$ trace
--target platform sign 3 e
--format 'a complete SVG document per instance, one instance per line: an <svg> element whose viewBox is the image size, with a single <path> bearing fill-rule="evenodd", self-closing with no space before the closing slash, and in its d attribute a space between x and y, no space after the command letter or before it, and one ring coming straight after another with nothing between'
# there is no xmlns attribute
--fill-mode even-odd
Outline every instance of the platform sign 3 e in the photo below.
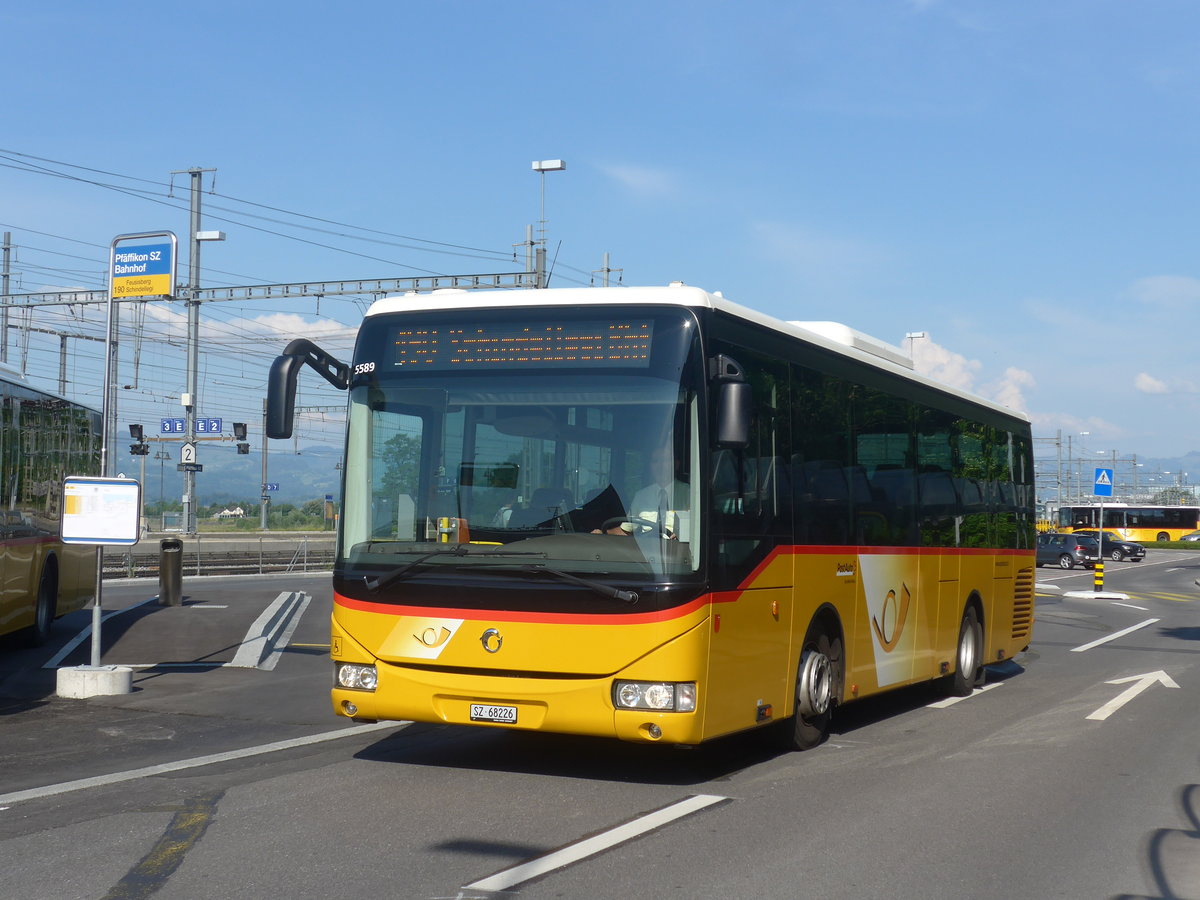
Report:
<svg viewBox="0 0 1200 900"><path fill-rule="evenodd" d="M1095 472L1093 491L1094 496L1105 497L1109 497L1113 496L1113 469L1096 467Z"/></svg>

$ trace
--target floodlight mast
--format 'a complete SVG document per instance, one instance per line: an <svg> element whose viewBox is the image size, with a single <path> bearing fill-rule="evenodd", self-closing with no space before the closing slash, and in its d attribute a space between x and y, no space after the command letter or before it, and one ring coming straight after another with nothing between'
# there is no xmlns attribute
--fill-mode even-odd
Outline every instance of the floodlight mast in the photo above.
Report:
<svg viewBox="0 0 1200 900"><path fill-rule="evenodd" d="M567 168L565 161L561 159L537 160L532 162L532 170L538 172L540 176L540 204L539 235L536 250L535 270L537 274L536 288L546 288L548 282L545 263L546 245L545 190L545 173L549 171L563 171Z"/></svg>

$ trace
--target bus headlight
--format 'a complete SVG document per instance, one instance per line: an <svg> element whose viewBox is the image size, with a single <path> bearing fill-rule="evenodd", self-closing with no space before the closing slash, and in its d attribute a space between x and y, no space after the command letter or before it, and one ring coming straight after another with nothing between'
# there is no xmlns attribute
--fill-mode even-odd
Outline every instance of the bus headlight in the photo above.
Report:
<svg viewBox="0 0 1200 900"><path fill-rule="evenodd" d="M691 712L696 709L696 683L690 683L615 681L613 688L614 705L620 708L664 711Z"/></svg>
<svg viewBox="0 0 1200 900"><path fill-rule="evenodd" d="M374 691L378 680L375 665L364 665L345 663L337 663L335 673L337 687L366 691Z"/></svg>

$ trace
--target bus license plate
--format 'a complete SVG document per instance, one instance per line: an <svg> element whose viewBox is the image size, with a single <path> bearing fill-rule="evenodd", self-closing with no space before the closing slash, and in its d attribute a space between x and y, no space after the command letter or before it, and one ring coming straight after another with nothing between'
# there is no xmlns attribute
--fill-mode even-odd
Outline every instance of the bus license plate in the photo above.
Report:
<svg viewBox="0 0 1200 900"><path fill-rule="evenodd" d="M514 706L501 706L482 704L470 704L470 719L473 721L512 724L516 724L518 708Z"/></svg>

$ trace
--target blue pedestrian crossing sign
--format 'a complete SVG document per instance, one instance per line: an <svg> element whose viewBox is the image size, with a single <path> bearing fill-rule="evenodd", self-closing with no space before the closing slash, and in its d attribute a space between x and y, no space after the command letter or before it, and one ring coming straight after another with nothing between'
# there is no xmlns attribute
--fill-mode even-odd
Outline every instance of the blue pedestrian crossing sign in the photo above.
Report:
<svg viewBox="0 0 1200 900"><path fill-rule="evenodd" d="M1096 467L1093 489L1094 496L1109 497L1113 496L1113 474L1114 470L1110 468L1102 468Z"/></svg>

